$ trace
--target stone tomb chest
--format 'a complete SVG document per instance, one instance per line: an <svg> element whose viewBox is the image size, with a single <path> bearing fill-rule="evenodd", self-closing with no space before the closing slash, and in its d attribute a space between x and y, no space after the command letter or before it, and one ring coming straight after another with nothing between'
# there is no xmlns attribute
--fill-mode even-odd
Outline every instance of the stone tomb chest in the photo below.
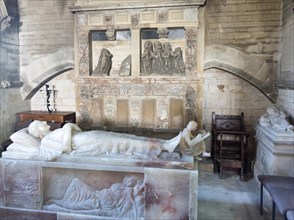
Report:
<svg viewBox="0 0 294 220"><path fill-rule="evenodd" d="M41 219L45 214L52 215L52 219L66 218L71 219L85 219L91 217L91 219L197 219L197 201L198 171L194 169L193 160L189 157L178 160L144 160L98 157L79 157L64 155L52 162L25 160L1 159L0 167L1 179L0 203L3 208L12 208L17 214L27 208L31 212L38 212Z"/></svg>

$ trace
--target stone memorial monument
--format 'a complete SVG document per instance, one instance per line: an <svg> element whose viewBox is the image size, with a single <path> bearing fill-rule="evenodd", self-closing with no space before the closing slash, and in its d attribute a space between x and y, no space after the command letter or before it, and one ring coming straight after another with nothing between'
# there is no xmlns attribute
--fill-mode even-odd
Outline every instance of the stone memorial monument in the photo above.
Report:
<svg viewBox="0 0 294 220"><path fill-rule="evenodd" d="M260 174L271 175L294 176L294 136L293 125L290 124L286 114L276 106L273 106L268 108L266 113L260 117L259 122L256 129L256 136L258 143L256 157L256 161L254 167L255 179Z"/></svg>
<svg viewBox="0 0 294 220"><path fill-rule="evenodd" d="M75 82L76 88L77 124L66 124L63 128L50 132L46 124L36 122L11 136L13 142L0 160L0 173L2 181L0 188L0 204L5 207L9 207L19 211L24 208L39 213L41 219L48 215L53 219L63 218L68 219L85 219L87 214L92 219L197 219L197 204L198 172L194 157L199 159L206 154L204 145L199 146L203 139L209 136L209 132L201 133L191 140L191 133L196 127L198 85L201 80L198 72L204 71L199 63L205 53L201 50L202 34L198 34L199 28L199 8L205 5L205 0L169 0L157 1L143 0L139 1L131 0L102 1L98 0L77 0L75 5L69 9L74 15L74 19L76 70ZM166 130L177 129L183 131L170 140L142 137L132 135L98 130L99 126L134 128L153 128ZM41 129L32 129L34 124Z"/></svg>
<svg viewBox="0 0 294 220"><path fill-rule="evenodd" d="M169 140L145 137L128 134L96 130L88 131L82 131L76 124L68 123L52 132L46 122L35 120L28 127L18 131L11 135L12 144L8 146L7 151L3 152L0 167L3 177L1 199L5 206L9 207L51 211L55 213L87 215L120 219L161 219L180 218L197 219L197 191L198 173L195 166L193 156L199 157L207 154L204 148L199 143L209 136L210 132L204 132L191 139L191 133L197 129L197 122L191 121L186 128L175 137Z"/></svg>

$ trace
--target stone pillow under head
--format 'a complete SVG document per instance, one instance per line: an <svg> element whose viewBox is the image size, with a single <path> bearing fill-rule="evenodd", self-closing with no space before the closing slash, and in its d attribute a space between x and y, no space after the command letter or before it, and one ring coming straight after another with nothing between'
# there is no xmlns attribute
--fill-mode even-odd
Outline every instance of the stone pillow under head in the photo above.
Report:
<svg viewBox="0 0 294 220"><path fill-rule="evenodd" d="M24 128L14 133L10 136L10 139L15 143L20 144L24 146L35 147L39 147L40 145L41 139L37 138L33 136L28 133L28 128Z"/></svg>
<svg viewBox="0 0 294 220"><path fill-rule="evenodd" d="M38 153L40 148L37 146L25 146L22 144L17 143L13 143L11 144L7 147L7 151L21 152L24 153Z"/></svg>

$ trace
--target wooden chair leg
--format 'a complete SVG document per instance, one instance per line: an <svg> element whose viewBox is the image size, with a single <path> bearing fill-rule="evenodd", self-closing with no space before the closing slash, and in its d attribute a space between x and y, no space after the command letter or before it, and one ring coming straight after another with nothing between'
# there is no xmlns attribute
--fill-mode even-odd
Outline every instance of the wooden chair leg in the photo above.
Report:
<svg viewBox="0 0 294 220"><path fill-rule="evenodd" d="M223 169L221 165L220 166L219 178L222 179L223 179Z"/></svg>
<svg viewBox="0 0 294 220"><path fill-rule="evenodd" d="M276 205L274 201L272 203L272 220L275 220L275 215Z"/></svg>
<svg viewBox="0 0 294 220"><path fill-rule="evenodd" d="M240 173L241 181L244 181L244 135L241 135L241 159L240 157L241 161L241 169Z"/></svg>

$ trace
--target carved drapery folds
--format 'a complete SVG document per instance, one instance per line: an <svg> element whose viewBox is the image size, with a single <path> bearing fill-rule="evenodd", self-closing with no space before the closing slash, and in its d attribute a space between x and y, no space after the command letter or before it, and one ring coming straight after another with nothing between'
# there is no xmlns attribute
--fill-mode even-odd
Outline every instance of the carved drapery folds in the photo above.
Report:
<svg viewBox="0 0 294 220"><path fill-rule="evenodd" d="M126 176L122 182L112 184L110 187L98 190L93 190L92 187L78 178L74 178L66 189L64 196L60 199L51 199L45 202L42 209L53 211L94 215L117 218L132 219L142 218L144 214L144 185L143 181L134 176Z"/></svg>
<svg viewBox="0 0 294 220"><path fill-rule="evenodd" d="M104 75L109 76L110 71L112 67L112 59L113 55L110 52L110 51L104 48L103 48L100 53L100 57L99 58L98 63L92 74L92 76L99 76Z"/></svg>

